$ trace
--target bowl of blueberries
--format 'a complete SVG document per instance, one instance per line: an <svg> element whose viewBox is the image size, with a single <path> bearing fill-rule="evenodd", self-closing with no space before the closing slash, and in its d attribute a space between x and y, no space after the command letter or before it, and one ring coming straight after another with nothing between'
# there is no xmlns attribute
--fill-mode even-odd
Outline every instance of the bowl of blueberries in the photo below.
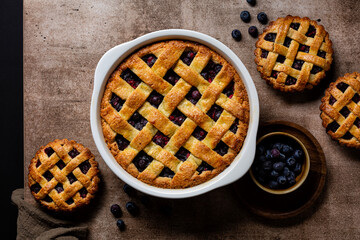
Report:
<svg viewBox="0 0 360 240"><path fill-rule="evenodd" d="M256 154L255 157L254 162L249 172L252 179L258 187L271 194L286 194L294 191L300 187L307 177L310 169L310 160L308 152L305 146L299 139L288 133L282 132L272 132L263 136L257 140Z"/></svg>

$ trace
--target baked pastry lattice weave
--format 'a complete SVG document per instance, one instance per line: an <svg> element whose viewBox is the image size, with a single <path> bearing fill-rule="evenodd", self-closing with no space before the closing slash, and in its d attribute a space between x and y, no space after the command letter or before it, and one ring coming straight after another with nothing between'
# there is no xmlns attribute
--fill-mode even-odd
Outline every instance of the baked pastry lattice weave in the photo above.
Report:
<svg viewBox="0 0 360 240"><path fill-rule="evenodd" d="M340 144L360 149L360 78L360 74L356 72L346 74L342 77L339 77L335 82L331 83L328 89L326 90L325 95L322 99L322 103L320 107L321 113L322 125L326 128L326 132L335 140L338 140Z"/></svg>
<svg viewBox="0 0 360 240"><path fill-rule="evenodd" d="M29 166L28 184L33 195L42 205L51 210L66 212L70 212L80 207L87 205L94 196L98 188L98 184L100 180L98 176L98 163L94 160L94 156L89 149L78 143L66 139L60 140L57 139L40 148L31 162Z"/></svg>
<svg viewBox="0 0 360 240"><path fill-rule="evenodd" d="M307 17L303 18L290 16L283 18L279 18L275 21L270 23L261 35L256 43L255 58L257 69L261 74L262 78L275 88L285 92L303 91L305 89L310 89L317 85L325 76L325 72L329 70L332 62L332 53L333 55L332 43L329 38L329 34L327 33L322 25L318 25L316 21L311 20Z"/></svg>
<svg viewBox="0 0 360 240"><path fill-rule="evenodd" d="M102 126L105 139L111 152L119 164L129 173L136 178L153 186L165 188L186 188L202 183L212 178L224 170L233 160L241 148L247 132L249 119L249 103L247 94L243 83L233 66L217 53L198 43L175 40L156 43L145 47L134 53L120 64L110 77L106 86L101 105Z"/></svg>

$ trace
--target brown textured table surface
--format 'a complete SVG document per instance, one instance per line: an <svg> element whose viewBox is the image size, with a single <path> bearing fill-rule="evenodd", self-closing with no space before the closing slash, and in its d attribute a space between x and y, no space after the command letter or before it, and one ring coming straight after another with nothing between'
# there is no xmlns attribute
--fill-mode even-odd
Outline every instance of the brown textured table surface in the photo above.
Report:
<svg viewBox="0 0 360 240"><path fill-rule="evenodd" d="M89 147L96 156L102 175L102 189L93 203L94 208L76 219L77 223L88 224L90 228L89 239L102 239L120 237L140 239L145 238L165 238L190 239L194 238L307 239L349 239L360 238L360 168L359 151L341 147L326 134L321 124L319 107L321 98L329 83L347 72L360 71L359 61L360 55L360 5L358 1L296 0L287 1L279 0L266 1L258 0L255 8L248 5L245 0L229 1L206 0L162 1L130 0L126 1L68 0L51 1L41 0L24 0L24 151L25 176L29 162L39 147L57 138L73 139ZM285 120L297 123L308 129L317 139L323 148L327 159L328 177L324 192L313 207L306 213L290 221L270 221L257 218L241 206L230 185L191 199L173 200L151 198L152 205L148 209L140 204L141 216L133 217L126 212L125 204L130 198L122 190L123 182L115 176L100 157L91 135L89 113L95 67L101 56L112 47L153 31L168 28L178 28L195 30L209 35L221 41L236 53L248 69L256 85L260 102L260 121ZM265 27L257 21L256 14L265 10L270 20L289 15L307 16L315 20L319 19L329 33L334 47L334 62L326 80L316 89L300 94L283 94L274 90L263 81L256 70L253 53L255 40L247 34L248 26L255 25L261 30ZM119 203L124 211L123 219L128 227L121 233L117 228L115 219L108 210L112 203ZM253 17L249 24L241 22L239 15L242 10L248 10ZM231 37L231 31L236 28L240 29L243 35L242 41L236 43ZM34 201L26 185L27 177L25 177L25 200ZM169 206L172 210L171 214L161 214L161 205Z"/></svg>

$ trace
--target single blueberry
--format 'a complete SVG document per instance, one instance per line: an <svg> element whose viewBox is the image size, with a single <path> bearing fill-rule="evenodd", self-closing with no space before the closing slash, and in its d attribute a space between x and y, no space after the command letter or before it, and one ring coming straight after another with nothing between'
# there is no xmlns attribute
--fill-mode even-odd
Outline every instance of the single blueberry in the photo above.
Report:
<svg viewBox="0 0 360 240"><path fill-rule="evenodd" d="M273 168L274 170L279 172L283 170L285 165L283 162L277 162L273 164Z"/></svg>
<svg viewBox="0 0 360 240"><path fill-rule="evenodd" d="M270 171L272 166L272 162L270 161L265 161L263 164L263 170L268 171Z"/></svg>
<svg viewBox="0 0 360 240"><path fill-rule="evenodd" d="M281 161L285 161L286 157L284 154L280 153L279 158Z"/></svg>
<svg viewBox="0 0 360 240"><path fill-rule="evenodd" d="M276 189L280 186L279 185L277 181L273 181L273 180L269 182L268 186L272 189Z"/></svg>
<svg viewBox="0 0 360 240"><path fill-rule="evenodd" d="M248 32L251 36L255 38L258 37L258 30L256 26L251 26L250 28L249 26Z"/></svg>
<svg viewBox="0 0 360 240"><path fill-rule="evenodd" d="M122 213L122 211L119 205L118 204L115 204L111 205L111 206L110 210L113 215L118 218L119 217L121 217Z"/></svg>
<svg viewBox="0 0 360 240"><path fill-rule="evenodd" d="M272 170L270 174L270 175L272 178L276 178L280 175L279 174L277 171L273 170Z"/></svg>
<svg viewBox="0 0 360 240"><path fill-rule="evenodd" d="M130 196L134 195L135 191L135 189L130 186L131 185L125 184L123 187L123 191Z"/></svg>
<svg viewBox="0 0 360 240"><path fill-rule="evenodd" d="M256 0L247 0L247 1L251 6L255 6L256 2Z"/></svg>
<svg viewBox="0 0 360 240"><path fill-rule="evenodd" d="M292 155L296 158L294 159L300 160L303 156L303 151L301 150L295 150L294 154Z"/></svg>
<svg viewBox="0 0 360 240"><path fill-rule="evenodd" d="M290 169L288 167L284 167L283 172L283 174L285 177L289 176L290 172Z"/></svg>
<svg viewBox="0 0 360 240"><path fill-rule="evenodd" d="M125 224L123 220L119 219L118 219L116 223L118 228L122 231L125 229Z"/></svg>
<svg viewBox="0 0 360 240"><path fill-rule="evenodd" d="M286 165L290 168L294 167L296 163L296 162L295 158L291 157L286 160Z"/></svg>
<svg viewBox="0 0 360 240"><path fill-rule="evenodd" d="M282 149L282 153L286 155L287 156L289 156L293 151L292 147L288 145L284 145Z"/></svg>
<svg viewBox="0 0 360 240"><path fill-rule="evenodd" d="M130 201L131 202L127 202L126 204L126 208L130 214L135 216L139 214L139 209L135 203Z"/></svg>
<svg viewBox="0 0 360 240"><path fill-rule="evenodd" d="M240 30L236 29L235 28L232 32L232 37L235 39L233 40L240 41L242 36Z"/></svg>
<svg viewBox="0 0 360 240"><path fill-rule="evenodd" d="M302 169L302 165L300 163L296 163L294 169L293 170L296 175L299 175L301 173Z"/></svg>
<svg viewBox="0 0 360 240"><path fill-rule="evenodd" d="M286 177L281 175L281 177L280 175L277 179L277 182L281 185L285 185L287 181Z"/></svg>
<svg viewBox="0 0 360 240"><path fill-rule="evenodd" d="M240 16L241 20L245 22L246 23L250 22L251 16L250 18L250 13L247 11L242 11L240 14Z"/></svg>
<svg viewBox="0 0 360 240"><path fill-rule="evenodd" d="M292 171L290 171L288 176L286 177L287 179L287 181L294 180L295 180L295 173Z"/></svg>
<svg viewBox="0 0 360 240"><path fill-rule="evenodd" d="M260 12L257 16L258 21L263 24L266 24L268 21L267 15L263 12Z"/></svg>
<svg viewBox="0 0 360 240"><path fill-rule="evenodd" d="M280 152L277 148L273 148L271 151L272 158L279 158L280 154Z"/></svg>
<svg viewBox="0 0 360 240"><path fill-rule="evenodd" d="M266 159L270 160L268 159L272 159L272 155L270 150L266 150L266 151L265 155Z"/></svg>
<svg viewBox="0 0 360 240"><path fill-rule="evenodd" d="M274 144L273 144L272 148L275 148L279 150L280 152L282 150L283 144L278 142Z"/></svg>

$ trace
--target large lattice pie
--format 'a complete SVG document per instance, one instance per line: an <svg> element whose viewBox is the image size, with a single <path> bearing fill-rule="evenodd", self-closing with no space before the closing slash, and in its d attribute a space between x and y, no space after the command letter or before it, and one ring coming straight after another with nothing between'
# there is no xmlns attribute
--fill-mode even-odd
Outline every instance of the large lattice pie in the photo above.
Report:
<svg viewBox="0 0 360 240"><path fill-rule="evenodd" d="M206 47L197 43L172 40L153 44L145 47L134 53L120 64L108 80L101 104L101 112L103 132L108 146L116 160L128 173L140 180L154 186L166 188L185 188L202 183L212 178L224 170L233 160L240 150L247 132L249 117L249 106L248 97L243 83L233 66L218 54Z"/></svg>
<svg viewBox="0 0 360 240"><path fill-rule="evenodd" d="M360 78L360 74L356 72L351 74L347 73L344 77L339 77L335 82L331 83L328 89L326 90L325 95L322 99L322 103L320 107L321 112L322 123L325 128L327 133L335 140L338 140L340 144L347 145L345 146L360 148Z"/></svg>
<svg viewBox="0 0 360 240"><path fill-rule="evenodd" d="M255 58L258 70L266 81L276 89L287 92L303 91L305 89L310 89L317 85L325 76L325 72L329 70L332 62L332 43L329 38L329 34L325 31L324 27L307 18L288 16L284 18L279 18L275 21L270 23L261 35L256 43Z"/></svg>
<svg viewBox="0 0 360 240"><path fill-rule="evenodd" d="M72 211L89 203L98 189L99 177L98 163L94 160L94 156L89 149L74 141L64 140L56 140L47 144L39 149L29 165L28 184L33 195L41 204L49 209L57 211Z"/></svg>

